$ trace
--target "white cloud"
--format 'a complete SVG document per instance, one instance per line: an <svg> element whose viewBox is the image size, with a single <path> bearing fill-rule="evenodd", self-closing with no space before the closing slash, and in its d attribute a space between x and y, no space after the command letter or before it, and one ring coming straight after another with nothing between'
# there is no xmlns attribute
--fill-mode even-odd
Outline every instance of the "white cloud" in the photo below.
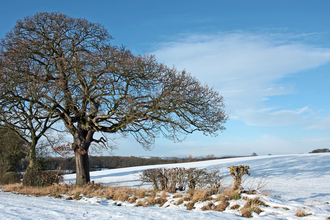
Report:
<svg viewBox="0 0 330 220"><path fill-rule="evenodd" d="M313 111L307 107L305 107L300 109L294 110L287 110L271 111L274 109L266 109L256 110L258 111L248 109L246 110L241 111L241 115L243 119L248 125L263 126L284 126L298 124L303 124L310 123L310 121L307 116L304 115L304 113L308 113L312 115Z"/></svg>
<svg viewBox="0 0 330 220"><path fill-rule="evenodd" d="M278 81L297 72L317 67L325 64L330 61L330 49L326 48L319 48L302 43L289 41L294 37L293 35L286 39L284 34L275 35L258 34L243 32L235 33L220 33L216 35L193 35L170 42L160 44L158 49L151 53L156 55L157 60L163 62L169 66L175 65L177 69L185 69L203 82L205 82L212 86L224 96L226 105L232 119L242 119L252 125L284 125L298 123L305 119L301 112L294 110L271 112L260 112L260 109L264 108L264 101L272 96L296 93L294 86L279 84Z"/></svg>
<svg viewBox="0 0 330 220"><path fill-rule="evenodd" d="M309 130L330 130L330 117L316 117L306 129Z"/></svg>

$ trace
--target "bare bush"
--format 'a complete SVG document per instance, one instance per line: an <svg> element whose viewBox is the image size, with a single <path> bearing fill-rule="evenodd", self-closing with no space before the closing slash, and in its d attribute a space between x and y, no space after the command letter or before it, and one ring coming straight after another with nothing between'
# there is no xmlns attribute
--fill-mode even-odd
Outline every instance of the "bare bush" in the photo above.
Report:
<svg viewBox="0 0 330 220"><path fill-rule="evenodd" d="M221 180L222 182L223 177L220 171L220 168L216 168L212 170L208 170L204 173L204 177L200 180L202 188L207 188L211 190L211 194L215 194L219 193L221 185Z"/></svg>
<svg viewBox="0 0 330 220"><path fill-rule="evenodd" d="M158 181L157 183L158 178L158 174L157 176L158 170L156 169L146 169L148 170L144 170L140 175L140 180L144 183L152 183L153 186L155 190L159 190Z"/></svg>
<svg viewBox="0 0 330 220"><path fill-rule="evenodd" d="M140 175L140 180L144 183L151 183L155 190L166 190L171 193L173 193L177 190L193 189L200 188L207 188L212 190L212 193L216 193L220 190L222 175L221 177L219 169L216 169L209 171L205 169L189 168L189 169L174 167L176 168L168 168L152 169L144 170Z"/></svg>
<svg viewBox="0 0 330 220"><path fill-rule="evenodd" d="M63 180L62 173L60 170L54 171L50 171L38 169L36 166L36 168L32 168L28 167L23 177L23 185L28 186L35 186L39 187L44 186L49 186L53 184L57 184L61 181Z"/></svg>
<svg viewBox="0 0 330 220"><path fill-rule="evenodd" d="M191 168L187 170L187 175L188 187L191 189L195 189L197 184L201 185L201 187L203 187L205 180L204 182L206 175L207 177L207 171L204 169Z"/></svg>

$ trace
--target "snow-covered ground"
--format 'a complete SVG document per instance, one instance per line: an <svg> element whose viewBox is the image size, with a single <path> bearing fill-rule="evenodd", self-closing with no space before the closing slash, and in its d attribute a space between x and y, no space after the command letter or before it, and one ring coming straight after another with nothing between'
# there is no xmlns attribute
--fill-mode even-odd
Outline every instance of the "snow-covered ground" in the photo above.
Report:
<svg viewBox="0 0 330 220"><path fill-rule="evenodd" d="M231 180L227 167L233 165L250 165L251 177L245 181L245 187L253 187L263 175L267 185L263 188L270 191L270 196L261 196L261 199L270 207L262 207L263 212L259 215L254 213L254 219L301 219L293 215L297 209L302 209L311 214L303 219L328 219L330 215L330 153L321 154L307 154L272 156L264 156L216 160L178 164L145 166L91 172L91 180L105 184L139 188L141 184L138 180L138 173L145 169L165 167L193 167L211 169L220 168L225 176L224 184L230 184ZM40 197L26 196L10 193L0 192L0 219L216 219L243 219L239 215L238 211L227 208L225 212L203 211L197 208L189 212L183 205L179 206L172 205L168 207L132 207L130 203L121 202L122 206L118 206L111 200L96 198L87 198L77 201L71 201L49 197ZM75 174L65 175L65 182L75 181ZM256 175L256 182L252 181ZM147 184L142 186L149 188ZM288 210L281 208L285 206ZM244 201L237 201L238 204Z"/></svg>

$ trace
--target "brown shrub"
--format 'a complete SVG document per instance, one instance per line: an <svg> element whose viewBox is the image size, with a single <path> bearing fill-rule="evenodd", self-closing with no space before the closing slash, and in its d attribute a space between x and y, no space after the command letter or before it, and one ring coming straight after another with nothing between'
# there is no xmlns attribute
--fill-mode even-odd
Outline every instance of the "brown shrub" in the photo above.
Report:
<svg viewBox="0 0 330 220"><path fill-rule="evenodd" d="M63 179L62 174L60 171L54 171L44 170L40 170L37 166L36 168L32 168L28 167L26 170L26 171L23 176L23 185L26 186L36 186L38 187L49 186L55 183L57 183L57 184Z"/></svg>
<svg viewBox="0 0 330 220"><path fill-rule="evenodd" d="M1 184L5 184L5 185L9 184L18 183L20 182L20 176L15 172L6 172L2 177L1 182L0 180Z"/></svg>

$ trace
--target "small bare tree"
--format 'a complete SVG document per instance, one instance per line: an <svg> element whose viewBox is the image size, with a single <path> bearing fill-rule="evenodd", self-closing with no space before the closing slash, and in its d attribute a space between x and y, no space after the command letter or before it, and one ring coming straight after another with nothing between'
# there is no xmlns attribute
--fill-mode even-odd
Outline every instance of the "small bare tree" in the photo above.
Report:
<svg viewBox="0 0 330 220"><path fill-rule="evenodd" d="M41 96L43 88L34 81L36 80L25 77L24 81L20 78L8 77L8 70L5 66L6 60L2 59L2 65L0 77L0 122L2 126L15 132L26 144L28 148L27 153L30 161L29 168L35 167L37 162L36 147L41 137L45 137L50 143L51 141L46 134L49 130L60 118L55 114L54 109L43 109L38 103L42 96ZM25 67L19 66L17 63L15 67L10 67L23 72ZM24 82L24 87L20 85Z"/></svg>
<svg viewBox="0 0 330 220"><path fill-rule="evenodd" d="M232 166L228 167L230 170L230 174L233 178L234 180L234 184L232 188L233 191L239 190L241 186L242 182L242 179L244 175L246 175L250 176L250 172L249 171L250 167L245 165L240 165L238 166Z"/></svg>

